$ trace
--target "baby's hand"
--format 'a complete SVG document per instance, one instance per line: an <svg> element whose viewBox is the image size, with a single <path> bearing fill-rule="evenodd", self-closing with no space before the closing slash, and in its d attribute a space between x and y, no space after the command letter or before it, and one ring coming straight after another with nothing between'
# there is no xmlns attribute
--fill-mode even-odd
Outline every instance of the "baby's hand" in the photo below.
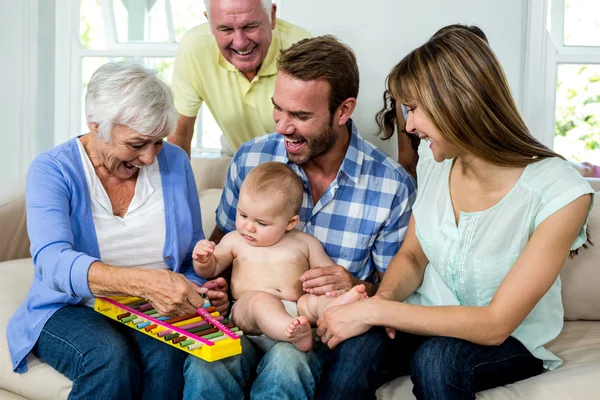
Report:
<svg viewBox="0 0 600 400"><path fill-rule="evenodd" d="M196 245L193 251L192 258L201 264L205 264L209 262L214 252L215 248L215 243L211 241L207 240L200 240Z"/></svg>

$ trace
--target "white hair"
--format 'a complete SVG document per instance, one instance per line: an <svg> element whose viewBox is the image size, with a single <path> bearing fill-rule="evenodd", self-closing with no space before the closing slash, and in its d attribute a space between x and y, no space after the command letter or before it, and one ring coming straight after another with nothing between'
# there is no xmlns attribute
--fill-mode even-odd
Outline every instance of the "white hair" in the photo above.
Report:
<svg viewBox="0 0 600 400"><path fill-rule="evenodd" d="M271 24L271 16L273 1L271 0L261 0L262 6L268 17L269 24ZM209 21L210 21L210 12L211 0L204 0L206 14Z"/></svg>
<svg viewBox="0 0 600 400"><path fill-rule="evenodd" d="M103 65L94 72L88 85L85 101L86 120L88 124L93 123L98 124L99 139L110 144L112 128L116 125L123 125L143 135L152 137L167 136L175 131L178 118L178 113L175 108L171 91L167 85L152 70L130 61L114 63L108 63Z"/></svg>

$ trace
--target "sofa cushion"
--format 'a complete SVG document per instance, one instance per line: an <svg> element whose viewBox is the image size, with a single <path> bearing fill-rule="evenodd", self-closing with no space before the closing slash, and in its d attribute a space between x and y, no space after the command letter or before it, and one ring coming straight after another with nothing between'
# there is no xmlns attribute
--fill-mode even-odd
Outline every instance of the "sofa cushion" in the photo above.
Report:
<svg viewBox="0 0 600 400"><path fill-rule="evenodd" d="M0 387L21 396L31 399L66 399L71 389L71 381L31 354L27 357L29 370L26 374L18 374L13 372L6 337L6 333L0 336ZM2 278L0 285L0 325L5 333L9 319L25 298L33 279L33 267L31 259L20 259L0 263L0 274Z"/></svg>
<svg viewBox="0 0 600 400"><path fill-rule="evenodd" d="M595 242L595 246L591 246L587 249L580 249L579 254L572 259L568 259L561 273L562 289L562 295L566 320L596 320L600 321L600 291L597 286L600 282L600 263L598 262L600 253L600 191L595 196L595 201L596 205L591 212L588 222L588 226L591 232L591 239Z"/></svg>
<svg viewBox="0 0 600 400"><path fill-rule="evenodd" d="M225 181L231 157L221 156L222 157L208 158L191 158L190 160L194 174L198 191L200 192L206 189L222 189Z"/></svg>
<svg viewBox="0 0 600 400"><path fill-rule="evenodd" d="M0 399L5 400L27 400L27 399L14 393L10 392L0 389Z"/></svg>
<svg viewBox="0 0 600 400"><path fill-rule="evenodd" d="M14 185L11 189L7 190L0 200L0 262L2 261L30 257L29 248L30 244L26 228L25 191L25 178Z"/></svg>
<svg viewBox="0 0 600 400"><path fill-rule="evenodd" d="M220 201L222 189L208 189L200 192L199 194L200 208L201 206L202 226L205 237L209 238L214 229L216 225L216 215L215 211Z"/></svg>

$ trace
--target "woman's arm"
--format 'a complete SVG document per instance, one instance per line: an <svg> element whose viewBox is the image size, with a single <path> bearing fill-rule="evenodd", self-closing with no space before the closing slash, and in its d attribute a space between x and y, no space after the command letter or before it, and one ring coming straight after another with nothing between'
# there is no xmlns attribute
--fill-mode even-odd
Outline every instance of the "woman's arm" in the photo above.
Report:
<svg viewBox="0 0 600 400"><path fill-rule="evenodd" d="M204 303L198 285L188 280L184 275L165 269L146 270L139 268L125 268L112 266L101 262L93 262L88 271L88 282L90 291L94 297L111 296L137 296L148 300L161 315L179 315L183 313L192 313Z"/></svg>
<svg viewBox="0 0 600 400"><path fill-rule="evenodd" d="M557 278L569 253L570 248L585 221L591 201L590 195L584 195L556 212L539 225L513 267L501 283L490 304L483 307L460 306L428 307L383 301L373 301L370 306L372 314L365 314L371 325L389 326L399 330L427 336L445 336L454 337L485 345L497 345L503 343L521 323L550 288ZM398 298L403 297L403 293L398 293Z"/></svg>
<svg viewBox="0 0 600 400"><path fill-rule="evenodd" d="M416 235L414 214L411 215L404 241L399 251L390 264L384 275L381 283L377 292L377 297L388 300L403 301L411 295L421 284L428 261L427 257L424 253Z"/></svg>

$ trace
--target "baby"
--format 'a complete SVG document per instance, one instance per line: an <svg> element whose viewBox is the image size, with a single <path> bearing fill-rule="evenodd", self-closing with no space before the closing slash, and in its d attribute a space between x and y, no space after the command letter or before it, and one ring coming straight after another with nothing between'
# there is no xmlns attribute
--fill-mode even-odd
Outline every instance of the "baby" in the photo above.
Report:
<svg viewBox="0 0 600 400"><path fill-rule="evenodd" d="M199 241L193 250L194 268L199 276L209 279L218 275L232 264L231 291L234 302L231 313L231 320L244 332L251 335L263 334L272 341L267 346L274 344L273 340L291 342L302 351L311 350L313 341L311 326L328 307L366 298L364 285L360 285L336 298L304 294L299 277L308 269L334 264L316 238L295 228L299 221L299 214L303 197L303 187L301 179L288 165L278 162L267 162L255 167L248 175L240 188L236 219L236 230L226 234L218 245L206 240Z"/></svg>

